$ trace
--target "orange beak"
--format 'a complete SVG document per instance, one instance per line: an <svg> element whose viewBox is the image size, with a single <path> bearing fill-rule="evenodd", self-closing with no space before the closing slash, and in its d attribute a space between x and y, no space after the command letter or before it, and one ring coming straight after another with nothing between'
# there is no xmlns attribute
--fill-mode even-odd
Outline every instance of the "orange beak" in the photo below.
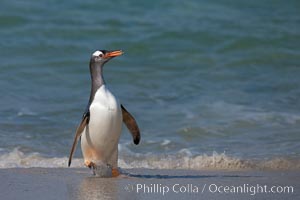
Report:
<svg viewBox="0 0 300 200"><path fill-rule="evenodd" d="M117 50L115 51L108 51L104 56L104 58L114 57L119 56L123 54L123 51L121 50Z"/></svg>

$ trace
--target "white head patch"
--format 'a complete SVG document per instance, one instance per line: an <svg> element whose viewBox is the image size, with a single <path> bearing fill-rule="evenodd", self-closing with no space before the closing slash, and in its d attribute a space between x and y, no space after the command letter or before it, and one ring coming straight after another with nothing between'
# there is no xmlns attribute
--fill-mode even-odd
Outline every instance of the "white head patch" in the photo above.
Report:
<svg viewBox="0 0 300 200"><path fill-rule="evenodd" d="M98 50L96 51L91 55L96 56L100 56L98 55L104 54L100 51Z"/></svg>

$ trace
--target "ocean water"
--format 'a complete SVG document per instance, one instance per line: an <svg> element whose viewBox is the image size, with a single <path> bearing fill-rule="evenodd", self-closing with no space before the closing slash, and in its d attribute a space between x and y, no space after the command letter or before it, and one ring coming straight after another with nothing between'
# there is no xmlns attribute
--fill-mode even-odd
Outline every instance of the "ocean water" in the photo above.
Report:
<svg viewBox="0 0 300 200"><path fill-rule="evenodd" d="M208 169L300 169L300 1L259 0L247 1L200 1L196 0L182 1L175 0L142 2L137 0L125 1L55 1L46 2L30 0L3 0L0 9L0 138L0 168L21 167L67 167L67 161L75 131L88 100L90 89L90 82L88 64L90 56L96 49L122 49L126 54L109 62L105 67L104 76L109 88L135 117L141 129L142 139L140 145L136 146L132 143L130 135L124 126L119 146L119 166L126 168L136 167L159 168ZM72 167L84 167L79 145Z"/></svg>

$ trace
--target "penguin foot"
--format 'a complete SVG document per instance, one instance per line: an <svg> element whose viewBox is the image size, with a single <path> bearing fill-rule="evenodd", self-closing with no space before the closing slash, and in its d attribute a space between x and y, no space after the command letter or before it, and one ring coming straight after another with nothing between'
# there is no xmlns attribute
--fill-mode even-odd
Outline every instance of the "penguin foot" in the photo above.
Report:
<svg viewBox="0 0 300 200"><path fill-rule="evenodd" d="M104 178L105 177L107 178L112 177L116 177L120 174L118 170L119 169L112 169L111 165L100 162L95 163L91 161L86 161L85 160L84 165L92 169L94 177L95 176Z"/></svg>
<svg viewBox="0 0 300 200"><path fill-rule="evenodd" d="M91 169L95 169L96 168L96 164L90 161L85 161L84 164L85 166Z"/></svg>
<svg viewBox="0 0 300 200"><path fill-rule="evenodd" d="M115 169L112 169L112 177L118 177L120 174L119 170L117 168L113 168Z"/></svg>

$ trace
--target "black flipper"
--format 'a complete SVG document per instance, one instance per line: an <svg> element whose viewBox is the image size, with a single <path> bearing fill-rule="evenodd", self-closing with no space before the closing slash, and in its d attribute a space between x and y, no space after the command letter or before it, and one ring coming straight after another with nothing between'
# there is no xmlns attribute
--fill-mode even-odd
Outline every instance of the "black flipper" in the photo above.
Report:
<svg viewBox="0 0 300 200"><path fill-rule="evenodd" d="M123 118L123 121L127 127L131 134L132 135L134 144L139 144L140 140L140 131L135 119L134 118L125 108L123 105L121 105Z"/></svg>
<svg viewBox="0 0 300 200"><path fill-rule="evenodd" d="M68 163L68 167L70 167L73 155L77 145L79 139L84 129L89 122L89 119L90 115L89 111L83 115L82 120L78 127L77 128L75 135L74 141L72 146L70 154Z"/></svg>

